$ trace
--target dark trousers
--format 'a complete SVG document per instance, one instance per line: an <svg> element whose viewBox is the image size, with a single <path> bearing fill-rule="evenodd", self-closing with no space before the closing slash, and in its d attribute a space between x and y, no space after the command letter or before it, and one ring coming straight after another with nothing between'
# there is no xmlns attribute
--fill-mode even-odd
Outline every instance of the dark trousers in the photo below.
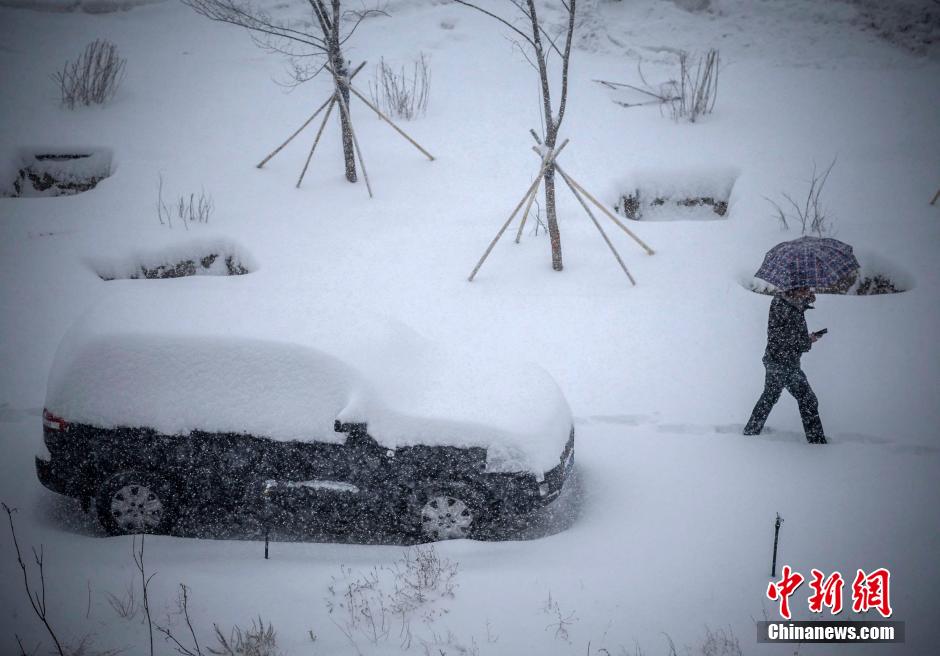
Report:
<svg viewBox="0 0 940 656"><path fill-rule="evenodd" d="M744 430L745 435L756 435L760 433L773 407L779 399L784 388L797 400L807 441L811 443L825 443L826 441L822 425L818 413L818 401L804 373L799 366L789 366L770 363L765 363L766 372L765 387Z"/></svg>

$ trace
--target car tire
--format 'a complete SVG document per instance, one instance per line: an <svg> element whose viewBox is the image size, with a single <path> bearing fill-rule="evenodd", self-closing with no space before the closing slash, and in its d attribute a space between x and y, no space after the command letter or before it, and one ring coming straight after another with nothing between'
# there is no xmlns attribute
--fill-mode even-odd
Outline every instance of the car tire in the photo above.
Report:
<svg viewBox="0 0 940 656"><path fill-rule="evenodd" d="M417 489L409 496L407 521L409 532L423 541L430 542L474 537L482 526L485 506L482 495L471 486L458 483L436 484L431 483Z"/></svg>
<svg viewBox="0 0 940 656"><path fill-rule="evenodd" d="M104 481L99 488L96 497L96 508L99 522L109 535L120 535L144 533L160 534L169 532L173 525L175 516L174 495L170 486L164 481L156 477L137 471L126 471L115 474Z"/></svg>

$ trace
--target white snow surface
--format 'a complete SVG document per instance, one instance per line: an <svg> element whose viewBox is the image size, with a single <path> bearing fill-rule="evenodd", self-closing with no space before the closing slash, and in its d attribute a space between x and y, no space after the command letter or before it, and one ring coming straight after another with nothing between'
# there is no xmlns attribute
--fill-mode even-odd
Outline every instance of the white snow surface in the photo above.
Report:
<svg viewBox="0 0 940 656"><path fill-rule="evenodd" d="M157 618L185 631L176 606L181 581L190 588L190 613L204 653L214 639L211 625L247 627L259 614L274 624L284 654L540 654L668 654L667 634L679 653L704 653L705 628L733 630L745 655L934 654L939 643L940 374L940 205L928 205L940 185L940 72L935 41L921 57L864 25L869 10L899 37L935 34L932 22L907 31L907 7L931 7L931 2L819 2L815 0L712 0L703 11L686 11L670 0L597 1L570 65L571 88L561 138L572 139L559 160L567 172L610 208L618 201L622 181L650 171L737 171L725 220L630 223L657 252L649 257L614 225L596 213L638 283L632 288L576 200L557 185L565 271L551 271L547 238L530 219L520 244L513 243L514 223L471 284L465 278L538 170L527 129L540 128L536 78L504 26L467 8L434 0L393 0L388 16L367 19L346 46L352 62L369 61L356 83L365 90L380 56L395 68L428 54L433 78L428 114L402 126L437 158L430 163L357 101L351 111L376 198L344 180L335 110L300 189L294 187L313 140L315 123L259 171L255 166L309 117L332 90L323 76L286 95L271 79L284 79L284 61L261 51L238 29L205 21L175 1L101 15L0 9L0 165L14 166L21 146L85 144L113 152L112 175L86 193L54 198L0 198L0 499L14 508L20 547L44 545L50 621L70 645L91 634L96 648L149 654L146 623L118 617L107 601L140 580L130 555L132 538L108 538L79 505L40 486L32 462L42 442L41 414L55 351L69 325L116 290L251 295L251 304L305 299L334 314L351 307L399 320L434 342L475 352L481 368L520 358L545 367L569 401L578 435L574 473L560 499L492 540L436 544L438 554L460 564L453 597L441 600L432 622L413 621L411 646L402 649L395 623L388 641L345 636L323 601L336 581L393 565L403 553L394 539L323 530L300 542L272 541L270 561L251 535L148 536L149 598ZM910 291L877 297L821 296L807 318L811 330L830 329L803 359L830 443L823 449L806 445L795 401L784 393L760 438L739 434L761 390L769 298L744 288L769 248L800 233L779 227L767 198L804 194L813 165L824 166L838 158L823 195L838 238L853 245L863 266L902 277ZM779 613L766 596L776 512L784 517L777 560L808 576L811 568L843 573L847 605L855 569L890 568L894 619L907 623L904 645L758 645L753 622ZM638 84L637 57L651 83L674 76L675 49L701 52L719 47L723 63L715 112L694 125L673 122L655 107L620 108L593 78ZM165 280L102 281L95 265L198 250L194 244L234 244L253 259L253 274ZM62 109L51 74L96 38L110 38L128 60L125 79L109 105ZM6 527L0 541L0 654L51 642L28 604ZM154 206L161 173L167 201L205 189L216 203L208 225L160 225ZM872 613L810 614L806 582L791 599L795 619L873 619ZM307 3L265 0L269 12L311 20ZM184 334L186 314L161 317L171 334ZM559 635L548 597L571 622ZM545 16L558 27L560 3L545 4ZM157 634L155 654L178 653ZM509 12L511 4L489 1L486 8Z"/></svg>
<svg viewBox="0 0 940 656"><path fill-rule="evenodd" d="M352 308L327 308L310 292L298 296L266 295L244 278L218 290L214 284L164 284L145 288L131 280L99 302L76 322L61 341L50 375L45 408L71 421L105 427L144 426L172 436L197 430L244 433L278 440L342 442L345 436L334 431L334 421L368 424L368 433L387 449L416 445L486 448L489 471L542 473L557 466L571 427L571 412L555 381L538 365L483 358L456 345L433 344L399 322Z"/></svg>

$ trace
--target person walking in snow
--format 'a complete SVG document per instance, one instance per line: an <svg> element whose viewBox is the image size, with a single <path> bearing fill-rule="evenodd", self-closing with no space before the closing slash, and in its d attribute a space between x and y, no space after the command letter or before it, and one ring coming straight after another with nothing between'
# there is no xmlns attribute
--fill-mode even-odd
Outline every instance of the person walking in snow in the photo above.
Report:
<svg viewBox="0 0 940 656"><path fill-rule="evenodd" d="M821 337L821 333L809 333L804 314L806 309L811 309L816 297L810 288L799 288L775 295L770 307L768 323L768 339L763 361L766 370L765 387L744 429L744 435L759 435L773 407L779 399L784 387L797 400L807 441L812 444L827 444L818 410L818 400L800 366L800 358Z"/></svg>

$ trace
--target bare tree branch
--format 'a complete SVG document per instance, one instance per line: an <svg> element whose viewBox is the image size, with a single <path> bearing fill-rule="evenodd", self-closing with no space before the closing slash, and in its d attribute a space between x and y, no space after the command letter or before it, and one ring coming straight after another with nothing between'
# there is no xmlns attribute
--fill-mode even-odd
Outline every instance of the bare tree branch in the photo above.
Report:
<svg viewBox="0 0 940 656"><path fill-rule="evenodd" d="M43 624L54 643L59 656L64 656L64 651L56 635L48 621L47 614L46 595L42 545L38 553L34 547L33 552L38 569L40 581L40 592L33 591L29 582L28 569L22 558L12 514L17 511L2 503L2 508L7 514L13 542L15 549L18 564L22 572L25 590L33 611ZM19 645L22 651L22 644Z"/></svg>
<svg viewBox="0 0 940 656"><path fill-rule="evenodd" d="M571 48L575 24L576 0L570 0L570 7L566 5L569 12L569 20L564 54L562 57L562 83L561 96L557 123L559 127L563 119L566 107L568 84L568 73Z"/></svg>
<svg viewBox="0 0 940 656"><path fill-rule="evenodd" d="M503 18L476 5L465 1L466 0L454 0L454 2L474 9L497 20L502 23L517 34L533 47L535 47L535 44L529 36Z"/></svg>

